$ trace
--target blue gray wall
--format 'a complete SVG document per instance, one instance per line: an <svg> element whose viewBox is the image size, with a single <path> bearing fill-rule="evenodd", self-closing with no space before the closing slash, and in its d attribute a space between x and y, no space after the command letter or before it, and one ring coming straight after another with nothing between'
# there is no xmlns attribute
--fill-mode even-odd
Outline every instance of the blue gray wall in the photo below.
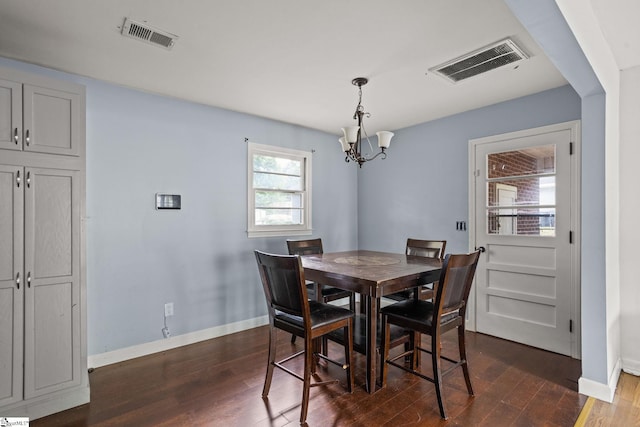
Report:
<svg viewBox="0 0 640 427"><path fill-rule="evenodd" d="M246 234L247 220L247 137L254 142L315 151L313 155L313 236L321 236L328 251L354 249L357 245L357 180L355 167L346 167L335 136L296 126L132 90L11 60L0 58L0 65L83 84L87 87L87 252L88 354L92 355L162 339L164 302L173 302L175 314L169 321L172 334L177 335L266 315L266 308L253 253L254 249L286 254L285 238L249 239ZM154 196L157 192L181 194L183 208L179 211L155 211Z"/></svg>
<svg viewBox="0 0 640 427"><path fill-rule="evenodd" d="M529 96L433 121L397 131L389 151L387 159L366 164L359 173L358 186L359 231L358 240L360 249L404 251L407 237L442 239L447 240L447 252L466 252L469 247L469 232L456 230L456 221L468 221L468 187L469 177L468 154L469 140L477 138L579 119L581 115L581 99L569 85Z"/></svg>

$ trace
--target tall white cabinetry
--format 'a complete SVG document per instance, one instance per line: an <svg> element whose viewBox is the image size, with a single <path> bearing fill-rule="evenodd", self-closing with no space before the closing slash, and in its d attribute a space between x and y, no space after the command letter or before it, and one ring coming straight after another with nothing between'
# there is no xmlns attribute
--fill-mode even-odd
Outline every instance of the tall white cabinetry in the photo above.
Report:
<svg viewBox="0 0 640 427"><path fill-rule="evenodd" d="M85 188L85 88L81 86L0 67L0 416L27 416L33 419L89 402L86 339L86 279L84 234Z"/></svg>

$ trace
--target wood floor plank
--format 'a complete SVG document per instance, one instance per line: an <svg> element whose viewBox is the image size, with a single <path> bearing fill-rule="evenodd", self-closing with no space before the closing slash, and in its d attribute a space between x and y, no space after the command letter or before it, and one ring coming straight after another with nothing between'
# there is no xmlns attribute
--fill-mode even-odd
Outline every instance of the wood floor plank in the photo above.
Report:
<svg viewBox="0 0 640 427"><path fill-rule="evenodd" d="M262 399L261 395L266 367L268 334L266 326L96 369L90 375L92 403L31 422L34 427L81 426L240 426L298 426L302 388L302 382L276 369L268 399ZM572 426L586 400L577 393L577 380L580 375L580 362L570 358L480 334L468 332L467 337L468 358L475 397L468 395L461 370L456 370L444 378L444 397L449 416L447 422L440 418L433 384L393 367L389 367L388 386L372 395L364 391L365 361L363 355L355 354L356 387L352 395L346 391L344 371L332 365L317 368L320 378L337 377L341 383L325 387L312 387L307 422L309 426L512 426L524 425ZM278 340L278 356L302 347L301 340L291 346L288 334L280 334ZM443 354L456 355L455 334L449 334L443 344ZM640 398L632 397L623 402L630 417L636 417ZM341 347L330 343L330 354L341 358ZM302 359L290 362L292 370L302 371ZM624 383L624 389L635 396L637 385ZM429 359L424 357L422 369L430 373Z"/></svg>

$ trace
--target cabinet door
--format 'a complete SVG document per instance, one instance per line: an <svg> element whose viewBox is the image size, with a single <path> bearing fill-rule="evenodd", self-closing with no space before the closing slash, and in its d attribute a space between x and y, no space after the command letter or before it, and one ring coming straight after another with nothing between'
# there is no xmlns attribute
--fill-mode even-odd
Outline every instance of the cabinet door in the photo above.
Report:
<svg viewBox="0 0 640 427"><path fill-rule="evenodd" d="M25 84L23 88L24 96L24 150L43 153L58 154L78 156L80 144L80 127L79 118L80 98L78 94Z"/></svg>
<svg viewBox="0 0 640 427"><path fill-rule="evenodd" d="M24 169L20 167L0 165L0 407L22 400L23 321L23 306L24 284L22 269L23 255L23 182Z"/></svg>
<svg viewBox="0 0 640 427"><path fill-rule="evenodd" d="M80 171L26 168L24 236L24 267L27 283L25 290L25 345L24 390L25 398L35 397L80 383L81 352L80 307L80 271L79 267L80 233Z"/></svg>
<svg viewBox="0 0 640 427"><path fill-rule="evenodd" d="M0 79L0 148L5 149L22 150L22 85L16 82Z"/></svg>

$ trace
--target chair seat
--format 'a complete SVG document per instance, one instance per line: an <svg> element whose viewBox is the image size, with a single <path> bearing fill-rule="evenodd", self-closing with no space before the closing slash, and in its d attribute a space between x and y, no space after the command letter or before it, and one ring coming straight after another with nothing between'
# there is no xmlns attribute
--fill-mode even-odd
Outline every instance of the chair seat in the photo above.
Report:
<svg viewBox="0 0 640 427"><path fill-rule="evenodd" d="M321 293L323 297L328 297L338 295L343 295L348 296L352 293L349 291L330 286L324 285L322 288Z"/></svg>
<svg viewBox="0 0 640 427"><path fill-rule="evenodd" d="M354 316L353 312L347 309L314 301L309 301L310 317L312 328L321 327L338 321L347 319ZM277 310L276 311L275 318L277 321L285 323L298 328L304 328L303 320L302 317L293 315Z"/></svg>
<svg viewBox="0 0 640 427"><path fill-rule="evenodd" d="M349 297L352 293L349 291L330 286L324 285L321 290L321 295L323 299L333 300L339 297ZM315 286L313 282L307 283L307 287L309 298L315 300Z"/></svg>
<svg viewBox="0 0 640 427"><path fill-rule="evenodd" d="M394 319L393 323L398 324L411 329L426 331L430 330L432 327L434 308L434 304L430 301L410 299L392 304L381 309L381 313L385 314ZM441 316L441 324L445 324L459 316L458 310L457 311Z"/></svg>
<svg viewBox="0 0 640 427"><path fill-rule="evenodd" d="M413 298L414 291L410 289L402 291L389 295L385 295L384 298L390 299L396 301L401 301ZM433 298L434 292L433 288L425 285L422 285L419 290L420 294L420 299L429 299Z"/></svg>
<svg viewBox="0 0 640 427"><path fill-rule="evenodd" d="M356 352L366 355L367 350L366 333L367 329L366 316L362 314L356 314L354 319L353 328L353 347ZM408 338L407 331L406 329L395 325L391 325L391 342L405 342L404 338ZM344 343L343 330L337 329L329 334L332 340L338 343ZM376 337L376 346L380 348L381 327L380 323L378 323Z"/></svg>

